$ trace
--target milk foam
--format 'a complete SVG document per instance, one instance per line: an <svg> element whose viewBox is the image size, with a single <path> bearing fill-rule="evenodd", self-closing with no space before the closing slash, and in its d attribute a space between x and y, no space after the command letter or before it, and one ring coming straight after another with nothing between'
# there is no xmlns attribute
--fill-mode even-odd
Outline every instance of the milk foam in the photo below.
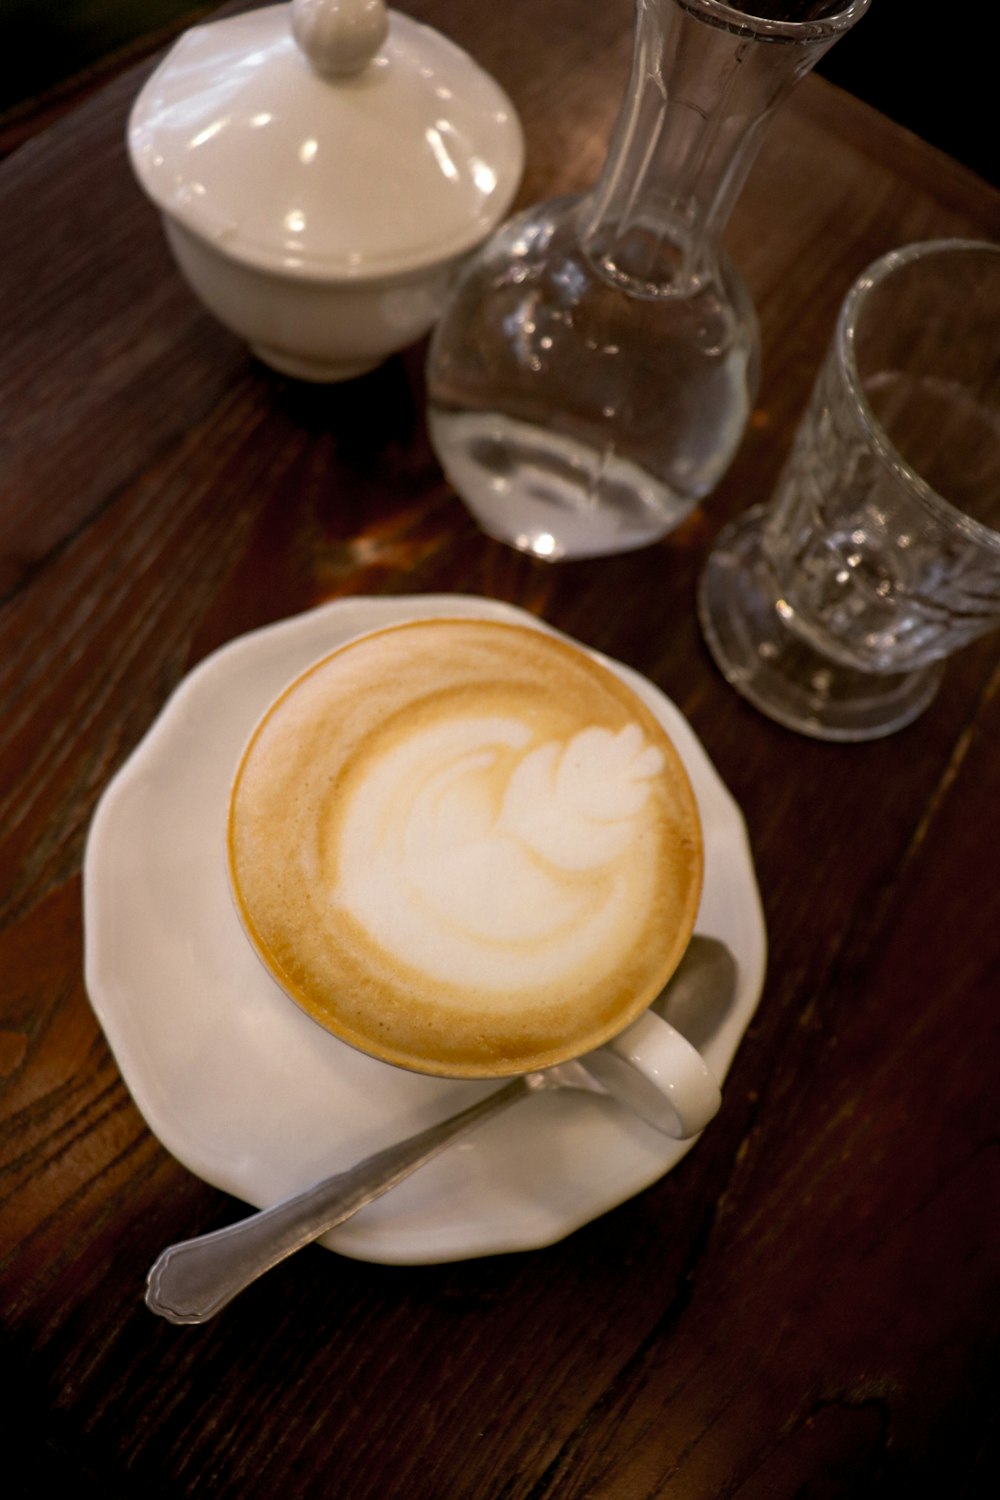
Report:
<svg viewBox="0 0 1000 1500"><path fill-rule="evenodd" d="M658 721L614 673L563 641L529 628L481 621L434 620L393 627L351 643L304 674L278 700L255 731L236 775L230 806L228 865L238 910L259 955L289 994L333 1033L391 1062L454 1076L496 1076L540 1067L600 1044L649 1005L679 959L693 927L700 890L701 837L693 794L675 749Z"/></svg>
<svg viewBox="0 0 1000 1500"><path fill-rule="evenodd" d="M531 725L515 717L470 718L459 707L453 716L414 731L374 758L351 793L327 873L329 897L349 911L371 940L402 962L449 986L490 991L489 1005L517 1005L519 987L573 982L580 974L614 968L641 929L651 873L642 817L651 778L663 769L664 758L634 723L617 732L588 726L568 738L535 744Z"/></svg>

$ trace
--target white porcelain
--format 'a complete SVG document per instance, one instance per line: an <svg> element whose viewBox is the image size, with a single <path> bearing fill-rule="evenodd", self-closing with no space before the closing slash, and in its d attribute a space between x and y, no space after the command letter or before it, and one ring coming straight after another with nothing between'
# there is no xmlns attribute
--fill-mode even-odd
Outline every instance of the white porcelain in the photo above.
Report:
<svg viewBox="0 0 1000 1500"><path fill-rule="evenodd" d="M456 1111L496 1084L449 1081L403 1072L353 1050L311 1021L271 980L246 942L230 898L224 859L225 815L231 776L251 728L282 687L315 659L356 635L407 618L448 614L543 625L518 609L479 597L433 596L341 600L231 642L187 676L101 800L88 837L84 873L86 980L91 1000L137 1107L159 1139L192 1173L255 1206L262 1207ZM647 1187L678 1163L693 1144L661 1135L609 1098L563 1092L539 1095L476 1132L323 1240L343 1255L383 1263L428 1263L547 1245ZM697 1044L716 1079L723 1080L760 997L767 949L762 911L743 819L684 718L656 688L624 665L609 663L663 721L684 760L696 792L705 835L705 882L697 929L727 942L738 962L737 991L727 1012L701 1023ZM667 1010L667 1018L691 1036L691 1020Z"/></svg>
<svg viewBox="0 0 1000 1500"><path fill-rule="evenodd" d="M131 111L127 135L130 160L141 187L162 212L169 243L187 280L209 309L275 368L313 380L341 379L368 369L425 333L439 312L452 269L500 223L516 191L523 167L523 134L511 102L491 77L449 39L374 0L295 0L187 30L140 92Z"/></svg>

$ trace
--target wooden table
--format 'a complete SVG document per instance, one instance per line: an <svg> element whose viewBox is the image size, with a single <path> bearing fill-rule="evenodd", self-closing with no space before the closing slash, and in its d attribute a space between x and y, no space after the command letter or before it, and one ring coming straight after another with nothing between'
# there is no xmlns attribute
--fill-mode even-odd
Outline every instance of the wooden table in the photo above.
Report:
<svg viewBox="0 0 1000 1500"><path fill-rule="evenodd" d="M155 215L134 186L123 151L123 121L146 67L119 78L13 154L0 170L3 261L0 732L2 1190L0 1226L6 1459L20 1446L32 1467L18 1494L38 1496L61 1481L78 1496L330 1497L334 1500L584 1497L759 1500L905 1494L918 1478L951 1500L990 1492L997 1465L997 998L1000 981L998 861L1000 686L996 640L984 639L950 663L938 701L909 731L863 747L836 747L796 737L759 716L725 685L703 649L693 611L696 576L719 525L770 489L847 283L878 252L925 236L1000 236L1000 195L938 153L814 77L801 86L775 122L730 226L729 245L755 296L764 332L764 378L748 436L728 477L697 517L664 543L626 557L549 567L485 540L443 481L424 436L420 347L349 386L313 389L271 374L197 307L172 267ZM243 1207L185 1171L152 1136L131 1100L88 1003L82 975L81 855L96 800L187 670L232 636L336 597L446 590L515 602L650 676L684 711L746 814L766 910L771 956L764 996L727 1081L722 1113L675 1172L551 1248L429 1267L385 1267L308 1249L202 1329L171 1328L142 1306L145 1270L163 1245L237 1218ZM525 203L592 180L626 75L632 29L630 0L509 0L502 6L415 0L407 8L467 44L507 87L527 125Z"/></svg>

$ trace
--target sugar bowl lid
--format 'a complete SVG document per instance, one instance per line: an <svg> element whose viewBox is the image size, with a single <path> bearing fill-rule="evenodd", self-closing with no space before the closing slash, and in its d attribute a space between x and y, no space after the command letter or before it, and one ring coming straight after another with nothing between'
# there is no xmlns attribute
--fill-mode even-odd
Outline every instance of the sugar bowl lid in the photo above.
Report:
<svg viewBox="0 0 1000 1500"><path fill-rule="evenodd" d="M523 136L513 105L493 79L462 50L439 33L385 7L383 0L295 0L193 28L183 35L140 91L127 126L130 158L140 184L159 208L235 259L260 268L307 279L352 279L417 269L462 253L482 240L503 217L517 188L523 165Z"/></svg>

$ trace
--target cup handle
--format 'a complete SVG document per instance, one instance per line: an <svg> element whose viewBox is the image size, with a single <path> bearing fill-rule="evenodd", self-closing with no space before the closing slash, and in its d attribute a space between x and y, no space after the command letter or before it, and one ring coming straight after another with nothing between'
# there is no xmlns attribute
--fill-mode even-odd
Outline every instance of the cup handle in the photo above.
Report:
<svg viewBox="0 0 1000 1500"><path fill-rule="evenodd" d="M719 1110L722 1101L719 1086L698 1051L675 1028L649 1010L609 1043L579 1060L588 1072L611 1094L660 1131L677 1139L687 1139L700 1133Z"/></svg>

